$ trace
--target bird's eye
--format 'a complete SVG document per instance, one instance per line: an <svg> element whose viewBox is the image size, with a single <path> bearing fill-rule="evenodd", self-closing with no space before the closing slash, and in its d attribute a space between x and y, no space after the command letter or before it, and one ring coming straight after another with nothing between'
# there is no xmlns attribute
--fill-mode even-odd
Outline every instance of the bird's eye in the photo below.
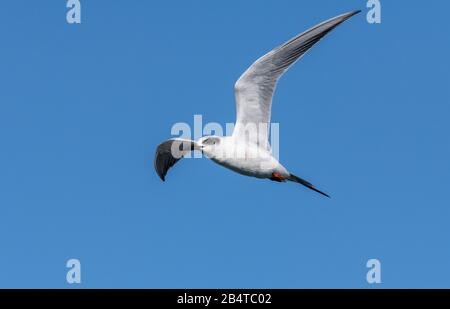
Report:
<svg viewBox="0 0 450 309"><path fill-rule="evenodd" d="M204 140L203 143L203 144L208 145L215 145L219 143L219 140L215 138L208 138Z"/></svg>
<svg viewBox="0 0 450 309"><path fill-rule="evenodd" d="M220 143L220 139L216 138L213 138L212 140L212 144L214 145L218 144L217 145Z"/></svg>

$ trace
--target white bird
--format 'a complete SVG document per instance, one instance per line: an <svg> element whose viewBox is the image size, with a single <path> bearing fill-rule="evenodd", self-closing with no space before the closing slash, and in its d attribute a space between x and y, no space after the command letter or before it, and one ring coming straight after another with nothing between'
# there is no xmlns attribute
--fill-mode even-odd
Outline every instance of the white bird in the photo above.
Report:
<svg viewBox="0 0 450 309"><path fill-rule="evenodd" d="M235 84L235 91L237 114L237 119L232 136L205 136L196 141L181 139L171 139L164 142L157 147L154 162L155 171L164 182L168 170L179 160L188 153L195 150L201 151L213 161L240 174L280 182L290 181L299 183L329 198L329 195L319 190L307 181L292 174L272 156L268 140L273 92L280 77L314 45L333 29L361 11L353 11L335 17L319 24L300 34L289 41L260 58L247 69Z"/></svg>

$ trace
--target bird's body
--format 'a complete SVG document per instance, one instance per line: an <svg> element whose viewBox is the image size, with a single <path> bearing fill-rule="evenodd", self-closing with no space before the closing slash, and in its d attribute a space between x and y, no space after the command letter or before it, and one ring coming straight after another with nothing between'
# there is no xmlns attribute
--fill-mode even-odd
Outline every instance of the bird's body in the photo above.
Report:
<svg viewBox="0 0 450 309"><path fill-rule="evenodd" d="M254 144L244 143L232 136L226 136L224 137L216 137L221 141L213 147L205 147L202 151L206 156L216 163L236 172L246 176L250 176L258 178L271 178L274 172L287 178L289 177L288 171L279 163L277 159L273 157L272 153L267 149Z"/></svg>
<svg viewBox="0 0 450 309"><path fill-rule="evenodd" d="M268 140L272 102L272 98L278 81L285 71L289 68L329 32L343 22L360 12L356 11L340 15L324 22L300 34L284 44L268 53L259 59L246 70L235 84L235 89L237 116L235 128L232 135L223 137L215 136L205 136L196 141L177 139L171 139L159 145L156 151L154 165L159 176L164 181L168 170L179 160L189 152L196 150L202 151L206 156L216 163L240 174L280 182L290 181L299 183L323 195L328 196L305 180L292 174L272 156Z"/></svg>

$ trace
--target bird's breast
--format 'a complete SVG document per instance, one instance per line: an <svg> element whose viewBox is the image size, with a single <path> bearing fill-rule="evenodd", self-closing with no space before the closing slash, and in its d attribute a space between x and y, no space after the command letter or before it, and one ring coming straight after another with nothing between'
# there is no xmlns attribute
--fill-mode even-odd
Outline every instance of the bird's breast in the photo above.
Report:
<svg viewBox="0 0 450 309"><path fill-rule="evenodd" d="M260 178L270 178L273 171L279 164L277 160L266 150L248 145L229 144L209 155L209 158L216 163L236 172L245 175Z"/></svg>

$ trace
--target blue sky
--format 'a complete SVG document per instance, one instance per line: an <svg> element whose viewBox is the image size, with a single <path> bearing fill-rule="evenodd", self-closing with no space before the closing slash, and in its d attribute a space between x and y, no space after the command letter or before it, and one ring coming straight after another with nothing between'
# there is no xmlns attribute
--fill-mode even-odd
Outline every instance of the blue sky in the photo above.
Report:
<svg viewBox="0 0 450 309"><path fill-rule="evenodd" d="M67 25L65 1L4 1L0 5L0 245L0 287L109 287L191 288L404 287L450 287L450 200L448 193L450 182L450 78L449 3L442 1L382 1L382 24L367 24L365 0L278 1L239 0L215 1L82 1L82 25ZM240 176L205 159L183 161L170 171L166 183L161 182L151 166L156 145L169 137L174 122L193 123L193 114L202 114L204 122L233 123L235 116L233 84L243 71L261 55L318 22L356 8L364 12L335 30L281 79L274 101L272 121L280 123L280 160L292 172L307 179L332 195L330 200L293 183L282 184ZM372 257L381 260L382 284L374 286L366 283L366 261ZM66 261L72 258L81 260L82 284L77 286L66 283Z"/></svg>

